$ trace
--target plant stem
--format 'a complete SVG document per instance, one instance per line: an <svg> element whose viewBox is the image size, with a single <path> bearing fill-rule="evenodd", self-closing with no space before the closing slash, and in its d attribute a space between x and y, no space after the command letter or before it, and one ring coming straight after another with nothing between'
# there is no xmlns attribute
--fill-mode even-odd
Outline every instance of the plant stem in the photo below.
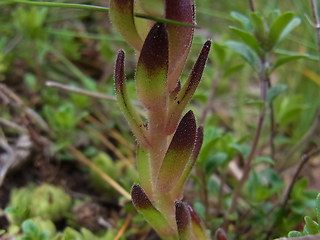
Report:
<svg viewBox="0 0 320 240"><path fill-rule="evenodd" d="M275 145L274 141L276 134L275 126L274 113L274 109L272 101L269 105L270 111L270 143L270 153L271 159L275 160Z"/></svg>
<svg viewBox="0 0 320 240"><path fill-rule="evenodd" d="M295 153L298 150L307 142L309 141L309 140L314 134L319 125L320 121L320 109L318 109L315 120L314 121L309 129L299 141L297 144L292 147L284 159L290 159ZM317 1L315 0L310 0L311 9L313 18L315 23L314 26L316 34L318 50L318 55L320 59L320 27L320 26L318 10ZM280 168L284 168L281 164ZM320 60L319 59L319 64L320 62Z"/></svg>
<svg viewBox="0 0 320 240"><path fill-rule="evenodd" d="M156 112L150 111L149 114L148 130L151 143L150 153L150 157L152 169L153 186L155 186L159 171L163 160L167 150L167 136L163 133L164 131L163 130L165 126L166 120L166 114L165 110L163 110Z"/></svg>
<svg viewBox="0 0 320 240"><path fill-rule="evenodd" d="M298 178L300 173L304 166L310 159L310 158L316 154L320 151L320 146L318 147L313 149L306 154L305 154L301 157L293 177L287 190L284 196L282 203L279 204L279 207L284 210L286 209L288 201L289 201L292 190ZM273 222L266 232L267 233L265 239L266 240L270 239L270 237L276 227L276 225L277 221L275 219ZM274 206L269 212L269 216L276 208L276 206ZM283 240L288 238L280 238L283 239Z"/></svg>
<svg viewBox="0 0 320 240"><path fill-rule="evenodd" d="M319 126L320 122L320 111L318 110L317 114L316 112L316 117L314 121L309 129L299 141L299 142L292 147L288 153L284 158L285 159L289 159L306 143L310 140L310 138L314 136L314 134ZM281 165L279 170L283 170L281 169L285 167Z"/></svg>
<svg viewBox="0 0 320 240"><path fill-rule="evenodd" d="M303 155L300 160L293 177L291 182L285 195L284 198L282 205L282 208L285 209L291 194L292 190L297 179L301 171L305 165L310 159L310 158L316 154L320 151L320 146L313 149L306 154Z"/></svg>
<svg viewBox="0 0 320 240"><path fill-rule="evenodd" d="M254 4L253 0L248 0L250 8L250 9L253 13L255 10Z"/></svg>
<svg viewBox="0 0 320 240"><path fill-rule="evenodd" d="M266 112L266 108L267 92L269 85L269 79L265 66L265 59L261 59L262 64L262 68L259 75L260 80L261 98L264 102L264 104L259 117L257 128L252 146L244 167L244 170L241 178L236 188L232 198L232 202L229 210L225 217L222 226L226 231L228 229L229 221L227 218L229 214L230 215L233 214L236 209L237 204L239 197L240 199L242 189L250 174L251 168L251 164L255 155L255 154L259 141L262 130Z"/></svg>

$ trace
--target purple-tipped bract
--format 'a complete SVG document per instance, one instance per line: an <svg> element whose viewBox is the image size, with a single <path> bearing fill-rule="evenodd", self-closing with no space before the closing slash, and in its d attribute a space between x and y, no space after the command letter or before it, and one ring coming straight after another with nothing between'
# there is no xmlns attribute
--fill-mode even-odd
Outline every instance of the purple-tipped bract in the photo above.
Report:
<svg viewBox="0 0 320 240"><path fill-rule="evenodd" d="M171 190L175 185L181 176L186 166L191 155L195 140L196 136L196 123L195 118L192 111L189 111L182 119L173 137L160 169L158 177L157 185L157 189L162 192L167 192Z"/></svg>
<svg viewBox="0 0 320 240"><path fill-rule="evenodd" d="M166 134L170 134L174 132L178 123L182 113L186 106L188 104L197 88L202 76L205 65L207 60L211 45L211 41L207 41L204 45L198 58L186 83L184 85L176 97L169 110L168 117L168 121L165 130Z"/></svg>
<svg viewBox="0 0 320 240"><path fill-rule="evenodd" d="M152 111L162 109L166 107L167 101L167 91L166 82L168 67L168 38L166 28L164 24L158 23L153 26L148 35L144 43L138 62L137 70L136 75L136 87L138 96L143 105L148 109Z"/></svg>

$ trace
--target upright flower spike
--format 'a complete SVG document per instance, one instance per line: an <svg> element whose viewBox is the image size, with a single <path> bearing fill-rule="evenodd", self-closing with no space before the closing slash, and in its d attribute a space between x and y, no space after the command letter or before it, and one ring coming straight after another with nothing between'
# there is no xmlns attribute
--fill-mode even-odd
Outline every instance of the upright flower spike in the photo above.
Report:
<svg viewBox="0 0 320 240"><path fill-rule="evenodd" d="M166 154L160 169L157 181L157 190L161 192L168 192L174 188L181 176L187 164L189 158L192 152L196 136L196 123L195 118L192 111L189 111L182 119L173 137Z"/></svg>
<svg viewBox="0 0 320 240"><path fill-rule="evenodd" d="M124 70L124 62L125 54L121 49L118 54L116 62L114 75L115 83L115 88L117 96L117 100L121 110L123 113L131 128L131 129L140 145L145 147L149 147L150 145L147 135L147 132L143 123L139 115L137 114L135 109L131 103L130 99L129 99L126 86L126 82Z"/></svg>
<svg viewBox="0 0 320 240"><path fill-rule="evenodd" d="M192 229L191 218L190 213L186 204L180 201L176 201L175 203L176 213L176 220L179 236L179 240L189 240L194 239L192 235Z"/></svg>
<svg viewBox="0 0 320 240"><path fill-rule="evenodd" d="M116 27L125 40L130 44L138 51L140 51L142 47L143 43L136 29L134 18L134 0L110 0L110 19L111 21Z"/></svg>
<svg viewBox="0 0 320 240"><path fill-rule="evenodd" d="M201 79L205 65L207 60L211 45L211 41L207 41L204 45L198 58L186 83L184 85L179 93L173 103L171 103L168 115L168 121L164 131L168 134L172 134L175 130L177 126L182 113L186 106L188 104L192 97Z"/></svg>
<svg viewBox="0 0 320 240"><path fill-rule="evenodd" d="M171 192L171 195L176 199L181 199L182 197L183 189L184 185L188 178L194 165L195 165L197 158L201 149L201 148L203 141L203 127L200 126L197 131L196 139L193 148L192 153L190 157L182 174L177 183Z"/></svg>
<svg viewBox="0 0 320 240"><path fill-rule="evenodd" d="M142 214L144 217L160 236L165 237L172 237L172 239L177 239L174 226L169 226L166 220L163 216L153 205L144 191L139 185L135 184L132 188L131 194L133 203L138 212Z"/></svg>
<svg viewBox="0 0 320 240"><path fill-rule="evenodd" d="M157 111L163 109L167 106L167 101L168 95L166 86L166 82L168 67L168 38L165 26L160 23L158 23L153 26L148 35L144 43L138 62L137 70L136 75L136 84L137 94L139 98L142 103L148 110Z"/></svg>
<svg viewBox="0 0 320 240"><path fill-rule="evenodd" d="M169 91L172 92L176 86L186 61L191 45L193 37L194 29L189 27L176 26L168 24L167 27L169 39L169 64L167 86ZM186 23L193 24L194 22L194 11L193 0L165 0L166 4L166 18Z"/></svg>
<svg viewBox="0 0 320 240"><path fill-rule="evenodd" d="M188 210L190 214L191 218L193 232L197 240L208 240L209 238L206 233L206 230L202 221L198 215L194 210L189 204L187 204Z"/></svg>

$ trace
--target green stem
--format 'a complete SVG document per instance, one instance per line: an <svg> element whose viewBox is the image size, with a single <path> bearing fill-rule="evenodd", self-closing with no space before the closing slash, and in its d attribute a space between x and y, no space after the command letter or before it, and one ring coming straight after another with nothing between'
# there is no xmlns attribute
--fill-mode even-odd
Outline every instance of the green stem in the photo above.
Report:
<svg viewBox="0 0 320 240"><path fill-rule="evenodd" d="M104 12L109 11L109 8L100 6L90 5L86 4L68 3L47 2L41 2L25 0L14 0L11 2L15 3L19 3L37 6L52 7L72 8L77 9L83 9L97 11L102 11Z"/></svg>
<svg viewBox="0 0 320 240"><path fill-rule="evenodd" d="M37 6L52 7L71 8L78 9L82 9L94 11L100 11L105 12L109 11L109 8L100 6L86 4L68 3L47 2L41 2L25 0L11 0L13 1L9 1L5 2L8 4L13 3L18 3L32 5ZM200 28L195 25L177 21L174 20L161 18L139 13L134 13L135 17L151 20L158 22L185 27Z"/></svg>

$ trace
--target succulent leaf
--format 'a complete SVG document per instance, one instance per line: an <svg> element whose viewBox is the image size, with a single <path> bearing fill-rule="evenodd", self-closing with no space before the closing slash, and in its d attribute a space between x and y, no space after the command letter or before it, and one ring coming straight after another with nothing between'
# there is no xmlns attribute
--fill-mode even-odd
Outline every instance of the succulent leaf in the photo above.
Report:
<svg viewBox="0 0 320 240"><path fill-rule="evenodd" d="M142 47L143 43L136 29L134 17L134 0L110 0L110 19L112 23L113 23L120 33L128 43L132 45L137 51L140 51Z"/></svg>
<svg viewBox="0 0 320 240"><path fill-rule="evenodd" d="M180 76L187 58L191 45L193 37L194 29L192 28L171 25L167 25L169 40L169 58L168 81L168 89L170 92L174 90L177 84L177 82ZM194 9L193 0L166 0L166 18L169 19L191 24L195 23L194 22Z"/></svg>
<svg viewBox="0 0 320 240"><path fill-rule="evenodd" d="M192 207L188 204L187 205L191 218L193 232L197 240L207 240L209 239L206 233L206 230L202 221L199 216Z"/></svg>
<svg viewBox="0 0 320 240"><path fill-rule="evenodd" d="M118 54L116 62L114 77L115 79L115 88L117 96L118 103L130 126L133 133L137 139L138 143L143 147L147 147L150 145L149 142L144 124L132 104L129 97L127 92L125 75L124 70L124 62L125 54L121 49Z"/></svg>
<svg viewBox="0 0 320 240"><path fill-rule="evenodd" d="M217 240L228 240L227 236L224 230L220 228L218 229L217 230L215 234Z"/></svg>
<svg viewBox="0 0 320 240"><path fill-rule="evenodd" d="M186 204L180 201L176 201L175 203L176 211L176 221L178 229L179 236L179 240L188 240L192 239L192 229L191 218L190 213Z"/></svg>
<svg viewBox="0 0 320 240"><path fill-rule="evenodd" d="M187 81L182 88L176 98L171 105L169 110L168 117L168 121L165 130L167 134L172 134L175 130L178 124L181 115L186 105L188 104L192 97L201 79L205 65L207 60L211 45L211 41L207 41L204 45L199 56L197 60Z"/></svg>
<svg viewBox="0 0 320 240"><path fill-rule="evenodd" d="M178 197L179 199L182 194L183 189L184 185L188 178L194 165L195 165L197 158L201 149L201 148L203 141L203 127L200 126L197 131L197 133L195 141L193 148L192 153L181 176L177 183L172 191L172 195L177 199Z"/></svg>
<svg viewBox="0 0 320 240"><path fill-rule="evenodd" d="M164 24L157 23L153 26L148 35L145 41L139 58L137 70L136 75L136 83L137 93L140 100L145 107L150 110L157 110L164 109L167 104L167 92L166 83L168 64L168 38L166 29Z"/></svg>
<svg viewBox="0 0 320 240"><path fill-rule="evenodd" d="M139 0L140 4L145 12L153 16L159 16L157 17L163 16L164 12L164 0Z"/></svg>
<svg viewBox="0 0 320 240"><path fill-rule="evenodd" d="M173 137L166 154L160 169L157 182L157 189L161 192L169 192L176 184L180 178L187 164L193 148L196 136L196 123L195 118L192 111L189 111L182 119Z"/></svg>
<svg viewBox="0 0 320 240"><path fill-rule="evenodd" d="M160 236L171 236L174 231L172 227L168 225L167 221L165 219L161 213L155 208L148 197L144 191L139 185L135 184L132 188L131 194L133 203L138 212L142 214L147 222L153 227Z"/></svg>

